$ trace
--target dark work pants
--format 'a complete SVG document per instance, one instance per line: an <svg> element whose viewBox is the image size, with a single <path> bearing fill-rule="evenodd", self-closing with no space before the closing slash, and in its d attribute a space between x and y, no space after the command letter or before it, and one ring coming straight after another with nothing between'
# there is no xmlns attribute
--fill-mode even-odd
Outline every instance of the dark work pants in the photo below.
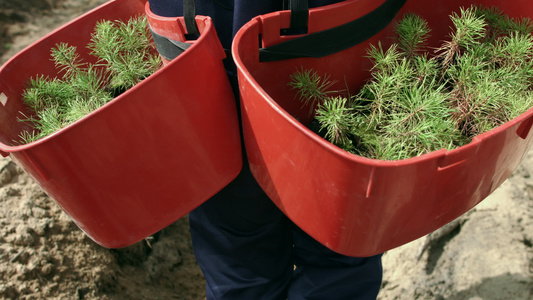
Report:
<svg viewBox="0 0 533 300"><path fill-rule="evenodd" d="M209 200L189 214L194 252L207 282L207 299L257 300L261 299L272 300L334 299L365 300L375 299L380 288L382 275L381 255L365 258L357 258L340 255L328 249L297 228L273 203L265 194L251 175L245 158L243 170L235 180ZM223 46L229 48L233 36L240 27L254 16L281 9L283 0L208 0L196 0L196 13L212 17L219 37ZM149 0L152 11L158 15L171 17L182 14L182 0ZM238 96L238 91L234 66L230 63L227 67L229 77ZM310 7L340 2L339 0L309 0Z"/></svg>
<svg viewBox="0 0 533 300"><path fill-rule="evenodd" d="M365 258L350 257L338 254L328 249L296 227L273 203L259 188L245 167L238 178L227 187L190 214L190 221L193 246L197 260L205 276L207 284L207 299L270 299L291 300L330 299L365 300L376 299L381 283L382 274L381 255Z"/></svg>

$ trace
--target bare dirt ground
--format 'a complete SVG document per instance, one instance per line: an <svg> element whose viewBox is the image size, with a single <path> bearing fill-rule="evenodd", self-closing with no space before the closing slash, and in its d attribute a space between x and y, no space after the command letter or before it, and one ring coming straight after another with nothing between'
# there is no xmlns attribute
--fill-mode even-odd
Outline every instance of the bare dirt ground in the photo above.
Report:
<svg viewBox="0 0 533 300"><path fill-rule="evenodd" d="M139 243L122 249L106 249L91 241L26 173L8 158L0 158L0 299L205 299L205 282L193 255L186 217ZM533 156L531 152L517 171L492 195L471 211L445 228L404 246L387 252L384 256L384 281L379 300L409 300L413 299L460 300L533 300ZM0 64L40 37L105 0L0 0Z"/></svg>
<svg viewBox="0 0 533 300"><path fill-rule="evenodd" d="M96 244L80 231L63 211L20 169L10 159L2 159L0 163L0 222L1 226L0 241L0 299L7 299L203 299L204 295L203 278L192 253L187 219L183 218L160 232L137 244L121 249L106 249Z"/></svg>

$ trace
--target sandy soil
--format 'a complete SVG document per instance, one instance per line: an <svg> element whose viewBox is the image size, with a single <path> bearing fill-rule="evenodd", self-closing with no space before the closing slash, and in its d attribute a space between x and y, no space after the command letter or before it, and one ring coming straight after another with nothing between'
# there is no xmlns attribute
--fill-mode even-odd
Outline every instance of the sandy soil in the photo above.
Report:
<svg viewBox="0 0 533 300"><path fill-rule="evenodd" d="M28 175L8 158L0 158L0 299L205 299L204 280L193 256L186 217L139 243L122 249L114 250L101 247L85 236ZM516 172L492 195L471 211L445 228L404 246L387 252L384 256L384 283L379 296L380 300L429 299L468 300L533 299L533 155L530 154ZM0 64L38 38L85 11L105 1L102 0L0 0Z"/></svg>

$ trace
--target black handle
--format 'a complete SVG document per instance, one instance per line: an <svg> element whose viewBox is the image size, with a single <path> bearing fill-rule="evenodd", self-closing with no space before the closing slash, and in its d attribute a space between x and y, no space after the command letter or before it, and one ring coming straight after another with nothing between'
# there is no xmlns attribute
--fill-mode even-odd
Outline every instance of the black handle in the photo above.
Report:
<svg viewBox="0 0 533 300"><path fill-rule="evenodd" d="M290 0L289 4L289 8L291 11L291 19L290 28L293 29L307 28L308 22L309 13L308 0Z"/></svg>
<svg viewBox="0 0 533 300"><path fill-rule="evenodd" d="M265 48L259 49L259 60L262 62L277 61L295 58L310 57L318 58L333 54L349 48L358 44L370 38L386 27L394 18L407 0L387 0L383 4L373 11L351 22L326 30L306 35ZM300 0L291 0L296 6ZM291 27L293 13L291 9Z"/></svg>
<svg viewBox="0 0 533 300"><path fill-rule="evenodd" d="M194 0L183 0L183 11L185 24L186 26L187 34L192 35L198 35L199 31L197 27L195 19L196 13L195 4Z"/></svg>

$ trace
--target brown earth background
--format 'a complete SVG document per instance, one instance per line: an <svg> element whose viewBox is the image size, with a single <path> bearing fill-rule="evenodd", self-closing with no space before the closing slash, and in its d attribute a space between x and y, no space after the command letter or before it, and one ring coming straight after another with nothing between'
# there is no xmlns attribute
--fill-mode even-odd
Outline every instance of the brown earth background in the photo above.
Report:
<svg viewBox="0 0 533 300"><path fill-rule="evenodd" d="M192 252L187 216L143 241L123 249L106 249L91 241L26 173L8 158L0 158L0 299L205 299L205 283ZM507 181L489 197L474 209L442 229L384 254L384 280L379 300L435 299L440 300L533 300L533 157L531 153ZM103 0L0 0L0 65L22 49L55 28L104 2Z"/></svg>

